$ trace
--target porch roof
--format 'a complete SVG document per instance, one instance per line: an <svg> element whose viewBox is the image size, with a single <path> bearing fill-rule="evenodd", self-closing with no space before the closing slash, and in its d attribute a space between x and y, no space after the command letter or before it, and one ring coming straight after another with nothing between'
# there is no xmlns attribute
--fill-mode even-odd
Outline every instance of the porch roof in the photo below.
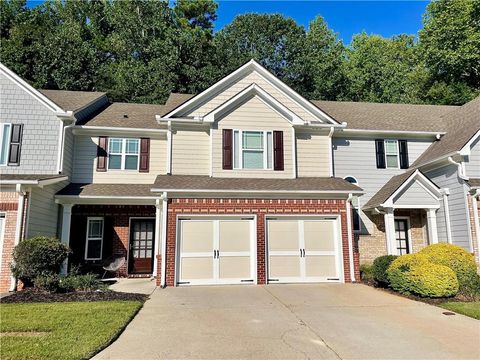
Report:
<svg viewBox="0 0 480 360"><path fill-rule="evenodd" d="M13 184L40 185L42 182L46 182L51 180L55 180L60 181L69 179L65 175L53 174L48 175L44 174L0 174L0 185Z"/></svg>
<svg viewBox="0 0 480 360"><path fill-rule="evenodd" d="M71 183L59 191L56 195L57 198L65 197L88 198L158 198L158 195L153 194L150 190L153 184L93 184Z"/></svg>
<svg viewBox="0 0 480 360"><path fill-rule="evenodd" d="M469 178L468 183L471 188L480 188L480 178Z"/></svg>

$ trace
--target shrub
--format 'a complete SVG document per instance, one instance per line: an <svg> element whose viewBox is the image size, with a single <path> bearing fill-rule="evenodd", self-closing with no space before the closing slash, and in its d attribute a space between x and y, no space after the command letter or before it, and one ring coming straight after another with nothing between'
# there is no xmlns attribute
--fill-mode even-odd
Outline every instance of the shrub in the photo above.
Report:
<svg viewBox="0 0 480 360"><path fill-rule="evenodd" d="M97 274L91 274L79 275L70 275L65 277L60 280L60 286L62 290L67 292L74 291L80 291L87 292L105 288L105 285L99 280Z"/></svg>
<svg viewBox="0 0 480 360"><path fill-rule="evenodd" d="M13 275L22 281L26 286L30 286L32 282L36 277L51 273L58 273L63 262L67 257L70 251L69 248L62 244L58 239L40 236L21 241L15 248L13 254L14 263L11 268Z"/></svg>
<svg viewBox="0 0 480 360"><path fill-rule="evenodd" d="M393 255L387 255L381 256L376 258L373 263L372 268L373 277L377 283L383 286L388 286L389 282L387 274L387 270L391 263L399 256Z"/></svg>
<svg viewBox="0 0 480 360"><path fill-rule="evenodd" d="M462 296L463 295L466 299L468 301L479 301L480 299L480 276L477 274L472 274L468 279L464 279L464 283L461 287L460 291Z"/></svg>
<svg viewBox="0 0 480 360"><path fill-rule="evenodd" d="M374 280L373 275L372 269L372 265L370 264L363 264L361 265L360 266L360 276L362 281L366 282L370 282Z"/></svg>
<svg viewBox="0 0 480 360"><path fill-rule="evenodd" d="M394 260L387 271L388 278L393 289L403 294L413 294L428 297L445 297L455 295L459 289L459 284L455 272L447 266L430 263L427 258L420 254L410 254L401 256Z"/></svg>
<svg viewBox="0 0 480 360"><path fill-rule="evenodd" d="M43 274L38 276L33 280L34 286L36 289L47 292L52 293L58 292L60 288L60 276L54 273L45 273Z"/></svg>
<svg viewBox="0 0 480 360"><path fill-rule="evenodd" d="M475 261L473 256L462 248L458 246L445 243L439 243L428 246L418 253L425 256L427 260L435 264L447 266L455 272L459 283L462 288L477 272Z"/></svg>

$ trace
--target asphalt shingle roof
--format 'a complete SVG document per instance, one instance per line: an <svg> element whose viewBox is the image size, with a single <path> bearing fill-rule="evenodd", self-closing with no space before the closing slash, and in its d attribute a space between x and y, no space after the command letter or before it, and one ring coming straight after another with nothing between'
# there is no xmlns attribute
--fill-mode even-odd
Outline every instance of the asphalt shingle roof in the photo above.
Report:
<svg viewBox="0 0 480 360"><path fill-rule="evenodd" d="M91 184L71 183L59 191L56 195L61 196L73 196L88 197L92 196L99 197L105 196L106 197L115 197L119 198L126 197L159 197L150 191L152 184Z"/></svg>
<svg viewBox="0 0 480 360"><path fill-rule="evenodd" d="M53 90L39 89L40 92L51 100L65 111L71 111L75 112L83 108L87 105L102 97L107 94L104 92L72 91L62 90Z"/></svg>

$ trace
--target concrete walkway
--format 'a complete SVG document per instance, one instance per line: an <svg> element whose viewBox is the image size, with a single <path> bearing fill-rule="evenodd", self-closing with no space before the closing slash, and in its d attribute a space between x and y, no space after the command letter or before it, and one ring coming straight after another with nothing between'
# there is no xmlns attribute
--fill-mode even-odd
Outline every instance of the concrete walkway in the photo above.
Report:
<svg viewBox="0 0 480 360"><path fill-rule="evenodd" d="M177 359L181 358L210 359L306 359L480 359L480 322L462 315L444 316L440 308L409 300L361 285L326 284L322 285L285 285L169 288L155 291L140 312L116 342L95 357L97 359Z"/></svg>
<svg viewBox="0 0 480 360"><path fill-rule="evenodd" d="M147 295L151 294L155 291L156 287L156 283L155 279L151 278L118 278L115 283L110 286L109 289L120 292L127 292L134 293L147 294Z"/></svg>

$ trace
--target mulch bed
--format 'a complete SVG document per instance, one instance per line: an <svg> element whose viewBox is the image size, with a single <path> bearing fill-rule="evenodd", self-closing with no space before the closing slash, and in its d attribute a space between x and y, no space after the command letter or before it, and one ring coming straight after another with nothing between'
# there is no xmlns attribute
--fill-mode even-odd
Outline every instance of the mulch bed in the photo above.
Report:
<svg viewBox="0 0 480 360"><path fill-rule="evenodd" d="M83 302L106 301L139 301L144 302L148 299L148 295L135 293L129 293L110 291L111 290L103 291L82 292L60 293L49 293L43 292L33 289L24 289L24 290L17 292L5 297L0 300L1 304L14 303L62 302Z"/></svg>

